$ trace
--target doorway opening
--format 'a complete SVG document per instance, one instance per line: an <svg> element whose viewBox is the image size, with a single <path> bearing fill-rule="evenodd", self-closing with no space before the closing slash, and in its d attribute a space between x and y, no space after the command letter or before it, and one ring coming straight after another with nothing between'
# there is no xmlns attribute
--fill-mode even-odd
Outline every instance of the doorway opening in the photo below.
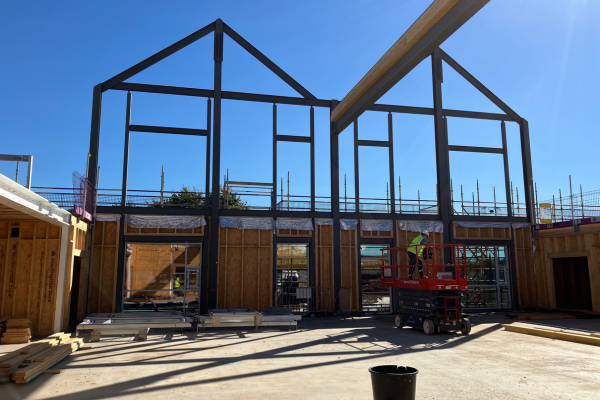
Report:
<svg viewBox="0 0 600 400"><path fill-rule="evenodd" d="M310 308L310 301L313 296L309 283L309 271L308 267L309 251L309 244L299 244L277 243L277 306L292 308L293 312L307 312Z"/></svg>
<svg viewBox="0 0 600 400"><path fill-rule="evenodd" d="M553 263L556 303L557 308L580 310L592 310L591 288L589 274L588 261L587 257L571 257L569 258L554 258Z"/></svg>
<svg viewBox="0 0 600 400"><path fill-rule="evenodd" d="M381 287L382 248L389 248L389 244L379 244L369 245L363 244L361 247L361 266L362 312L367 313L371 313L390 312L391 288ZM384 251L384 266L389 265L389 251Z"/></svg>

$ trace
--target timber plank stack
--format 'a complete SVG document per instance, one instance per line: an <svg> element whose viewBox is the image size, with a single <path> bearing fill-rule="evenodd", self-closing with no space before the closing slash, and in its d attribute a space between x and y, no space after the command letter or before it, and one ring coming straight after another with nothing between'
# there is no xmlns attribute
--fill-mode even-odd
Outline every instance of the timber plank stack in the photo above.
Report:
<svg viewBox="0 0 600 400"><path fill-rule="evenodd" d="M83 345L83 338L68 338L69 334L54 334L46 340L30 344L19 350L14 351L0 357L0 382L7 382L11 380L17 383L26 383L48 370L58 362L65 358L78 349Z"/></svg>
<svg viewBox="0 0 600 400"><path fill-rule="evenodd" d="M30 320L26 319L7 319L5 323L6 329L2 334L2 338L0 340L0 344L16 344L29 343L31 336L31 325Z"/></svg>

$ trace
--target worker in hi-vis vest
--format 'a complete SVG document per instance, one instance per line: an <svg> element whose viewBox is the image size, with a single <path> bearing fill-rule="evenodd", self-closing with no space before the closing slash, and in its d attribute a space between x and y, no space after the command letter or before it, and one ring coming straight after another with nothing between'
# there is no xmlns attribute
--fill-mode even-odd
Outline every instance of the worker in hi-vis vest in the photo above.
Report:
<svg viewBox="0 0 600 400"><path fill-rule="evenodd" d="M427 242L428 236L428 231L425 230L419 235L413 239L410 245L407 249L408 254L409 258L409 279L413 279L413 274L416 266L418 265L418 267L420 278L423 278L423 268L422 257L423 251Z"/></svg>

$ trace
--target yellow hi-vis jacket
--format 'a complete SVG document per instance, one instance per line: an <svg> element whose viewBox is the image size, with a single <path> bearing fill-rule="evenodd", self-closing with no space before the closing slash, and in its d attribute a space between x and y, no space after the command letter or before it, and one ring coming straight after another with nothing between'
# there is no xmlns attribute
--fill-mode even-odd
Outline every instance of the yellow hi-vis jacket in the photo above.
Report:
<svg viewBox="0 0 600 400"><path fill-rule="evenodd" d="M415 254L420 258L422 255L425 245L421 245L421 243L424 238L422 235L419 235L413 239L411 243L410 247L407 248L407 251Z"/></svg>
<svg viewBox="0 0 600 400"><path fill-rule="evenodd" d="M181 288L180 278L178 277L177 276L174 280L174 289L178 289Z"/></svg>

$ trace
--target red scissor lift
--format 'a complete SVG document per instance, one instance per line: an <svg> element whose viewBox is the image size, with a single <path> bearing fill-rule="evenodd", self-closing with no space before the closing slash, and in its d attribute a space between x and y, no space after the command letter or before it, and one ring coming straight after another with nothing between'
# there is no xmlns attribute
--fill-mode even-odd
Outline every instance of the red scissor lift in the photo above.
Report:
<svg viewBox="0 0 600 400"><path fill-rule="evenodd" d="M422 329L427 335L442 331L460 331L467 335L471 329L471 324L463 310L467 287L465 246L461 244L426 244L422 245L404 246L382 249L381 286L393 288L394 292L393 301L397 301L396 308L395 324L399 329L406 325ZM398 260L403 259L408 263L409 257L407 253L411 246L418 254L418 248L423 247L421 260L422 266L422 274L419 273L419 265L413 266L406 264L399 265ZM409 278L409 268L414 266L413 277ZM386 256L386 251L389 255L389 260ZM390 265L385 265L388 260Z"/></svg>

